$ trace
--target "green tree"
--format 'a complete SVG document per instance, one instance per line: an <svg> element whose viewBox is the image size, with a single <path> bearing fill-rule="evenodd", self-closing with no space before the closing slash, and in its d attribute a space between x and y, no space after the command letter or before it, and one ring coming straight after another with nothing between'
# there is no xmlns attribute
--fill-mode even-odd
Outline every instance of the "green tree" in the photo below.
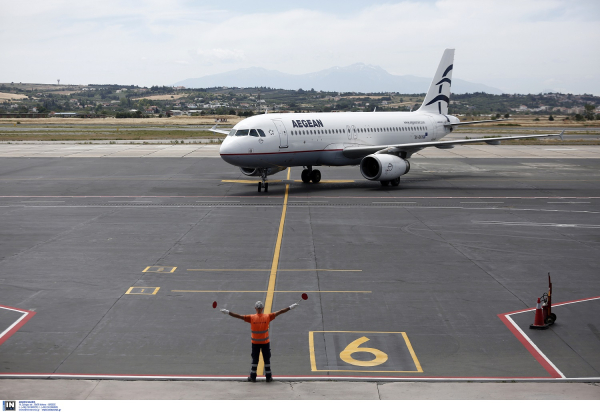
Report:
<svg viewBox="0 0 600 412"><path fill-rule="evenodd" d="M585 112L584 114L585 118L589 120L593 120L594 118L594 112L596 108L596 106L591 104L588 104L584 105Z"/></svg>
<svg viewBox="0 0 600 412"><path fill-rule="evenodd" d="M551 114L548 119L550 121L554 121L554 118Z"/></svg>

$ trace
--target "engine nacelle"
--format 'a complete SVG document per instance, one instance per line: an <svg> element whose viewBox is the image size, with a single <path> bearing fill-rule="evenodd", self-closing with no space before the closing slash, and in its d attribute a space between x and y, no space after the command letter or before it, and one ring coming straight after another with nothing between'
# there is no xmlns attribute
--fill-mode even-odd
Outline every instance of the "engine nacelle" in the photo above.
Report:
<svg viewBox="0 0 600 412"><path fill-rule="evenodd" d="M388 181L399 177L409 172L410 168L410 163L406 160L394 155L386 154L373 154L363 158L360 164L360 170L362 174L366 179L374 181Z"/></svg>
<svg viewBox="0 0 600 412"><path fill-rule="evenodd" d="M245 175L248 176L261 176L261 169L257 168L248 168L240 167L241 172ZM272 175L288 168L286 167L270 167L272 168L267 168L267 175Z"/></svg>

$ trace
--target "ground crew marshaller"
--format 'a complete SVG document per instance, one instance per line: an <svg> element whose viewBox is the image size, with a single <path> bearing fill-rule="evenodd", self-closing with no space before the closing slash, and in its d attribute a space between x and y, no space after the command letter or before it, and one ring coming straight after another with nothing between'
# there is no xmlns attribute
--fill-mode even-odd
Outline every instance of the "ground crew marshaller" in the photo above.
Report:
<svg viewBox="0 0 600 412"><path fill-rule="evenodd" d="M271 356L269 334L269 323L281 314L285 313L299 305L295 303L288 307L273 313L267 314L263 314L264 304L259 300L255 305L256 314L248 315L241 315L231 312L226 309L221 309L221 312L242 320L251 324L252 362L250 375L247 381L256 382L257 370L261 351L265 365L265 374L267 383L273 381L270 365L270 358Z"/></svg>

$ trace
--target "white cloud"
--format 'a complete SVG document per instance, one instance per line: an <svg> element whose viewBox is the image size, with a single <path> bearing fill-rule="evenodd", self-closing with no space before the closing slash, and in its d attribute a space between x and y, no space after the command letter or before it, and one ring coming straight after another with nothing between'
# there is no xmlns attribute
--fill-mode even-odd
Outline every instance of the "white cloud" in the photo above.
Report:
<svg viewBox="0 0 600 412"><path fill-rule="evenodd" d="M252 66L259 66L291 73L303 73L361 62L380 66L393 73L432 76L444 48L456 47L455 77L495 86L509 92L538 92L548 87L549 82L566 91L600 94L600 85L576 80L595 75L600 65L600 54L593 50L595 40L600 33L600 6L595 2L568 2L563 0L487 1L446 0L434 2L407 1L372 5L351 13L334 13L313 9L288 8L282 11L249 13L242 10L226 10L226 1L211 5L174 1L121 2L114 0L99 2L78 2L67 0L44 2L33 0L23 7L14 2L6 2L0 21L1 51L4 63L0 66L0 81L51 82L59 76L73 83L169 84L183 79Z"/></svg>
<svg viewBox="0 0 600 412"><path fill-rule="evenodd" d="M206 59L210 64L214 64L215 62L222 63L228 63L244 61L246 57L243 50L233 49L228 49L217 48L208 50L200 49L195 50L191 53L194 57L198 57L201 59Z"/></svg>

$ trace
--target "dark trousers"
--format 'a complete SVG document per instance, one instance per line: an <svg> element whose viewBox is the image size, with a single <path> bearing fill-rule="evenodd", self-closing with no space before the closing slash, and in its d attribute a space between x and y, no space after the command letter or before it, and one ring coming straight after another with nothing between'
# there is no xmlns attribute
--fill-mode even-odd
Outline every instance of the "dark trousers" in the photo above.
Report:
<svg viewBox="0 0 600 412"><path fill-rule="evenodd" d="M257 373L257 368L259 361L260 354L262 351L263 358L265 365L265 376L270 379L271 375L270 360L271 356L270 343L262 344L258 344L252 343L252 361L250 377L252 380L256 379Z"/></svg>

